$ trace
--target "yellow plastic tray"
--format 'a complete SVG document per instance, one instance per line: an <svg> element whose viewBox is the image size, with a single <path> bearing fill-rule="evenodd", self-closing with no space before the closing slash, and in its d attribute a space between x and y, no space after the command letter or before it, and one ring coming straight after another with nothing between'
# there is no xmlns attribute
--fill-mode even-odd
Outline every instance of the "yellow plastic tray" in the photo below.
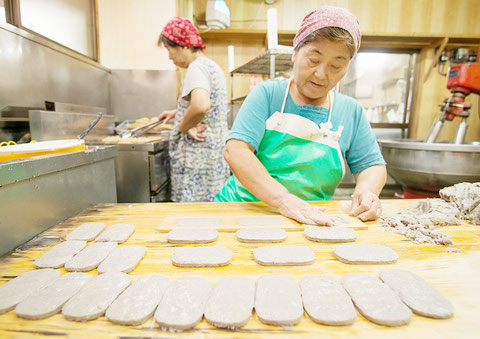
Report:
<svg viewBox="0 0 480 339"><path fill-rule="evenodd" d="M85 146L84 140L72 139L68 139L64 140L57 140L37 142L36 143L22 144L0 147L0 162L20 159L51 154L73 152L84 150Z"/></svg>

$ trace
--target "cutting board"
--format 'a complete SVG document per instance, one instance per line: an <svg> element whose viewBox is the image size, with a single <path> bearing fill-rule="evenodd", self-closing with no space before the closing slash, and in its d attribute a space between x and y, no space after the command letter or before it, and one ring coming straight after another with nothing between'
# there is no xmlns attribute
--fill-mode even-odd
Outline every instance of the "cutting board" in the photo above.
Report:
<svg viewBox="0 0 480 339"><path fill-rule="evenodd" d="M266 337L305 338L320 337L339 338L465 338L477 336L480 316L480 295L478 291L480 280L480 226L465 225L444 227L439 230L451 236L460 252L456 253L447 252L444 246L428 244L415 244L399 234L388 232L377 222L367 222L362 229L357 229L357 243L381 243L389 246L399 254L398 263L391 265L350 265L339 262L332 254L333 244L313 243L305 238L302 227L295 228L293 223L287 227L287 240L282 244L306 246L314 251L316 258L314 265L296 267L288 266L269 267L256 264L253 260L252 251L259 246L272 246L237 242L234 231L237 218L251 215L264 216L279 216L276 211L261 203L199 203L185 204L163 203L159 204L106 204L94 206L48 230L13 253L0 258L0 285L20 274L34 269L33 261L63 238L76 227L85 222L105 222L108 226L120 222L132 222L136 227L134 234L125 244L139 244L147 247L147 255L131 274L134 280L151 273L160 273L172 280L184 276L199 275L205 277L214 284L220 277L238 275L256 279L263 274L278 273L290 274L299 281L307 274L327 274L340 278L346 273L361 272L377 275L379 270L385 268L397 268L406 269L418 274L443 293L455 306L455 317L447 320L435 320L414 315L409 325L398 328L391 328L375 325L358 314L354 325L343 327L327 326L316 324L305 314L298 325L286 329L265 325L259 321L254 313L245 327L236 332L217 329L203 321L193 330L182 334L162 332L152 318L140 326L130 327L111 324L105 317L84 323L66 321L61 314L41 321L20 320L12 311L0 316L0 337L48 336L53 335L67 336L116 337L189 337L262 338ZM166 243L166 233L157 231L158 225L167 225L177 217L193 216L218 216L224 218L218 240L212 244L229 248L233 250L233 262L229 266L214 268L183 268L172 266L171 261L172 253L182 245ZM418 201L413 200L382 200L384 211L391 213L402 208L412 208ZM346 213L346 202L336 201L314 203L327 207L327 213L336 214ZM95 270L88 273L97 275Z"/></svg>

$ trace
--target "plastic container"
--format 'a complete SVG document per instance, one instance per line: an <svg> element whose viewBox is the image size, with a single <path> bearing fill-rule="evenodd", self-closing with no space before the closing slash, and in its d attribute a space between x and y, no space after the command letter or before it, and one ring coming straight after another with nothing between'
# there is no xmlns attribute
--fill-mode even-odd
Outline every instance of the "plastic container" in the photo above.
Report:
<svg viewBox="0 0 480 339"><path fill-rule="evenodd" d="M0 147L0 162L26 158L51 154L73 152L80 151L85 149L85 144L84 140L74 139L66 139L64 140L55 140L24 144Z"/></svg>

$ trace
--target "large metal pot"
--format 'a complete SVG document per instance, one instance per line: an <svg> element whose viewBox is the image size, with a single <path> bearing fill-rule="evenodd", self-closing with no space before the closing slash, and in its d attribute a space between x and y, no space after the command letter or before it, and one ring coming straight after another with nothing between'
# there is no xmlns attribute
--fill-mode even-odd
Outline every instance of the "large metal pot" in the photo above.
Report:
<svg viewBox="0 0 480 339"><path fill-rule="evenodd" d="M426 144L422 140L406 139L378 140L381 147L382 153L387 163L387 167L388 173L408 191L428 195L437 194L440 189L449 186L462 182L480 182L480 142L473 142L457 145L445 142L434 143Z"/></svg>

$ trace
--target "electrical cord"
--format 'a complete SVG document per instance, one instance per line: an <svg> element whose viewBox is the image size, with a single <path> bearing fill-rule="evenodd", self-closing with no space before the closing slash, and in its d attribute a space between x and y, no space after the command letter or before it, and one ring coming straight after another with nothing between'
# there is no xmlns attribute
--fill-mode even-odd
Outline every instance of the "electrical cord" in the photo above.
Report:
<svg viewBox="0 0 480 339"><path fill-rule="evenodd" d="M258 8L254 18L248 28L249 30L257 20L260 10L264 5L264 4L263 0ZM264 21L266 21L265 19Z"/></svg>

